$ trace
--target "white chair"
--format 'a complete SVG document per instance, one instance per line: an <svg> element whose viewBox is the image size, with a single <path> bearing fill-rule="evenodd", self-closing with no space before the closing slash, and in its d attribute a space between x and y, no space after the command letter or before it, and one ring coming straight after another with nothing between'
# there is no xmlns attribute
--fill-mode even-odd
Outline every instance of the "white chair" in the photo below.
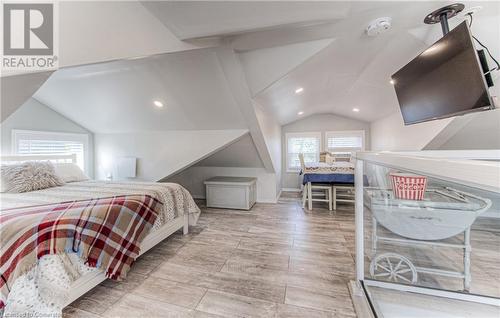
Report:
<svg viewBox="0 0 500 318"><path fill-rule="evenodd" d="M333 201L332 194L332 186L329 184L325 184L313 183L309 182L304 185L302 197L302 204L304 209L307 201L308 205L308 210L312 210L312 202L327 202L330 212L332 209L332 205ZM302 172L305 173L305 164L302 152L299 156ZM314 198L319 197L321 198Z"/></svg>
<svg viewBox="0 0 500 318"><path fill-rule="evenodd" d="M355 203L355 187L353 186L348 186L334 185L333 188L333 210L337 210L337 202L351 203Z"/></svg>

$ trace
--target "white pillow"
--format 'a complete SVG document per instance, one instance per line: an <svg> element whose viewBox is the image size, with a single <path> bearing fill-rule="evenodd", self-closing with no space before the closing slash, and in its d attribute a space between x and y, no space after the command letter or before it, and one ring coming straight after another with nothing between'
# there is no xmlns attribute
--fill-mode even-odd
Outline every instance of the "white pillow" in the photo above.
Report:
<svg viewBox="0 0 500 318"><path fill-rule="evenodd" d="M55 165L54 163L55 171L56 175L60 178L65 182L68 183L73 182L84 181L89 180L89 177L85 175L83 171L76 164L72 163L56 163Z"/></svg>
<svg viewBox="0 0 500 318"><path fill-rule="evenodd" d="M54 166L49 162L28 162L30 161L19 164L9 165L2 165L0 169L2 192L20 193L33 191L63 185L64 181L59 178L55 173Z"/></svg>
<svg viewBox="0 0 500 318"><path fill-rule="evenodd" d="M325 162L330 165L333 165L335 161L335 157L330 155L331 154L326 154L325 158Z"/></svg>

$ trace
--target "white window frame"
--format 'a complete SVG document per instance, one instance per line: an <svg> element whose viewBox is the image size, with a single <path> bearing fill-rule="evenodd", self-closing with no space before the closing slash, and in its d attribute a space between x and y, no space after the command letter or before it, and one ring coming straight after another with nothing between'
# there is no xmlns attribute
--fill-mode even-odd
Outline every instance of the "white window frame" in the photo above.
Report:
<svg viewBox="0 0 500 318"><path fill-rule="evenodd" d="M325 151L331 152L333 153L337 152L338 153L353 153L357 151L364 151L366 143L365 138L365 131L363 130L346 130L342 131L329 131L325 132L324 147ZM344 148L332 149L328 147L328 140L330 137L334 137L337 136L361 136L362 140L362 147L360 148Z"/></svg>
<svg viewBox="0 0 500 318"><path fill-rule="evenodd" d="M300 168L296 169L288 167L289 161L288 141L290 138L299 137L310 137L317 138L319 141L318 146L319 148L317 154L317 161L319 161L320 154L322 150L322 133L320 132L292 132L290 133L286 133L285 136L285 144L286 144L285 148L286 154L285 152L285 157L286 163L285 161L286 169L287 173L296 173L300 171Z"/></svg>
<svg viewBox="0 0 500 318"><path fill-rule="evenodd" d="M89 135L84 133L69 133L65 132L45 131L26 130L16 129L12 129L11 136L12 134L12 142L11 144L12 154L18 155L18 148L19 140L28 138L39 139L53 140L62 141L72 141L81 142L83 145L84 167L84 172L88 174L90 171L90 165L89 142Z"/></svg>

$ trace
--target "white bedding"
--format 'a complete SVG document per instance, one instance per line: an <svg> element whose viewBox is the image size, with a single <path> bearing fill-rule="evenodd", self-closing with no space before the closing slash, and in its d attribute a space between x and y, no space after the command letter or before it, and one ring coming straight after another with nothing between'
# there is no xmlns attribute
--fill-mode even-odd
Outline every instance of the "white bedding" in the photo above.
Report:
<svg viewBox="0 0 500 318"><path fill-rule="evenodd" d="M0 209L62 202L118 195L135 194L148 194L163 202L163 208L154 225L153 231L165 224L170 220L185 213L189 213L189 225L196 225L200 212L189 192L179 185L172 183L83 181L81 182L68 183L63 186L25 193L0 193ZM63 255L49 255L43 256L32 270L18 278L14 283L9 294L3 316L36 315L60 315L63 307L67 301L71 283L83 274L97 270L87 266L74 254L67 254Z"/></svg>
<svg viewBox="0 0 500 318"><path fill-rule="evenodd" d="M196 224L200 212L189 193L180 185L173 183L137 182L101 181L90 180L86 181L68 183L59 187L54 187L36 191L20 193L0 193L0 210L9 208L54 203L77 200L108 197L118 195L143 194L149 194L164 203L163 211L157 218L154 228L156 229L175 217L179 211L189 211L190 221L190 225Z"/></svg>

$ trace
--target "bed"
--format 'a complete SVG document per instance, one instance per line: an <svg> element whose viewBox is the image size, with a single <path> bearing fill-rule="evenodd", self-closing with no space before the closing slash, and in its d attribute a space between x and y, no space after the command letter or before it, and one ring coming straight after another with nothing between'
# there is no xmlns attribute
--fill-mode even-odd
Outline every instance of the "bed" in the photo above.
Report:
<svg viewBox="0 0 500 318"><path fill-rule="evenodd" d="M25 211L28 207L32 208L52 206L66 202L87 202L91 200L107 200L107 198L133 198L138 196L147 197L161 204L158 213L141 242L137 255L141 255L175 232L182 229L183 233L187 235L189 225L196 225L200 212L189 192L179 185L172 183L132 182L121 182L88 180L84 181L67 183L61 186L23 193L0 193L0 215L14 211ZM18 314L21 310L25 314L27 310L33 312L33 307L38 301L41 308L37 313L60 313L61 308L69 304L106 279L106 274L101 270L87 266L76 256L70 253L45 255L41 257L34 268L20 276L10 287L3 314ZM64 162L76 163L76 157L72 155L57 155L55 156L16 156L2 157L2 163L9 163L46 160L57 163ZM45 285L44 289L39 285ZM35 302L32 298L37 297Z"/></svg>

